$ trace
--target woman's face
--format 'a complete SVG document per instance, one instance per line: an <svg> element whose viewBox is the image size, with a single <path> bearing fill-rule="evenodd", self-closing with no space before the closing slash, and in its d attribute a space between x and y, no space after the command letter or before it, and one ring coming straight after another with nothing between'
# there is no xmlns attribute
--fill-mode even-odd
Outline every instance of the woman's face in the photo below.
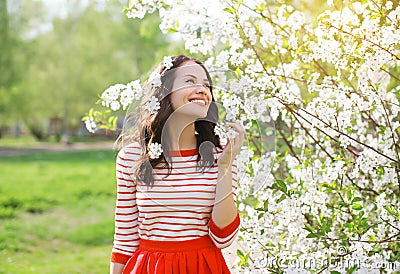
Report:
<svg viewBox="0 0 400 274"><path fill-rule="evenodd" d="M170 97L174 112L175 113L184 114L189 116L193 116L193 118L203 118L207 116L207 113L212 100L212 97L210 89L210 84L205 71L201 66L193 61L186 61L179 67L175 69L174 79L171 96Z"/></svg>

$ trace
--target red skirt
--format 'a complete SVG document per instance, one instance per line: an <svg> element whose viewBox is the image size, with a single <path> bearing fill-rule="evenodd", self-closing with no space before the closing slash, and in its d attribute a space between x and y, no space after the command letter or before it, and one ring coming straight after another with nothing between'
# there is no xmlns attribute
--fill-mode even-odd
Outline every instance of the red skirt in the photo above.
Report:
<svg viewBox="0 0 400 274"><path fill-rule="evenodd" d="M219 248L215 246L210 237L207 235L192 240L180 241L156 241L141 239L139 241L139 246L125 266L122 274L212 274L229 274L231 273Z"/></svg>

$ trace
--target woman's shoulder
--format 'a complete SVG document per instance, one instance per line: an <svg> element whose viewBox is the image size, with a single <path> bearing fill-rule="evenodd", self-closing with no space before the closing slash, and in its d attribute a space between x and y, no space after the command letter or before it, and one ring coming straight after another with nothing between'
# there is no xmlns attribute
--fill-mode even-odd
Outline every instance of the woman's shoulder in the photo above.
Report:
<svg viewBox="0 0 400 274"><path fill-rule="evenodd" d="M124 144L120 149L118 155L120 157L124 159L132 160L136 160L137 159L141 156L142 152L142 150L140 144L136 141L128 144Z"/></svg>

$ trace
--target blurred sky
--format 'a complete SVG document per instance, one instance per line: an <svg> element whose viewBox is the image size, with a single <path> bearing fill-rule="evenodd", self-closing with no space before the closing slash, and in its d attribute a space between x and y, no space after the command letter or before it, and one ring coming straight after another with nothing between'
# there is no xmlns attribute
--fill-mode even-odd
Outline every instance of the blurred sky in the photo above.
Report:
<svg viewBox="0 0 400 274"><path fill-rule="evenodd" d="M40 22L32 22L32 27L29 31L24 34L24 38L28 40L33 38L39 34L45 32L52 30L52 25L51 21L56 17L64 18L67 17L68 13L74 12L78 12L89 5L89 3L96 3L96 7L102 9L105 7L107 0L30 0L36 2L40 2L44 4L46 12L45 18L40 18ZM13 1L9 1L9 5L13 6L16 4L11 2ZM36 14L33 9L32 14Z"/></svg>
<svg viewBox="0 0 400 274"><path fill-rule="evenodd" d="M35 0L45 4L51 17L58 16L60 17L65 18L71 6L73 6L78 9L82 7L86 7L90 2L103 3L107 0L101 1L79 0L80 1L74 0Z"/></svg>
<svg viewBox="0 0 400 274"><path fill-rule="evenodd" d="M40 2L44 4L46 8L46 17L41 20L38 20L38 22L32 22L30 30L23 35L26 40L32 39L39 34L47 32L52 30L52 20L56 17L64 18L67 17L68 13L74 13L78 12L86 7L91 3L95 3L95 7L101 10L107 7L107 4L112 0L27 0L29 1ZM167 41L171 42L178 41L182 39L180 33L173 33L171 34L165 34ZM123 7L127 5L128 0L118 0L121 4L121 12ZM9 5L13 9L13 5L17 5L15 2L9 1ZM32 11L32 15L36 13L35 11Z"/></svg>

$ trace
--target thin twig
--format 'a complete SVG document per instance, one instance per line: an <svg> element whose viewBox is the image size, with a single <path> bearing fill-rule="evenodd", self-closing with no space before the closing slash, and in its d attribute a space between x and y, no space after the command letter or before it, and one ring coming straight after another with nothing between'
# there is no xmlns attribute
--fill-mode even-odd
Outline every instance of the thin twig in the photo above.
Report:
<svg viewBox="0 0 400 274"><path fill-rule="evenodd" d="M375 46L388 53L395 58L395 59L400 60L400 58L388 50L384 48L380 45L370 40L365 38L360 38L363 40L370 43ZM335 26L331 24L328 25L331 27L337 29L337 30L349 35L357 39L357 37L353 34Z"/></svg>

